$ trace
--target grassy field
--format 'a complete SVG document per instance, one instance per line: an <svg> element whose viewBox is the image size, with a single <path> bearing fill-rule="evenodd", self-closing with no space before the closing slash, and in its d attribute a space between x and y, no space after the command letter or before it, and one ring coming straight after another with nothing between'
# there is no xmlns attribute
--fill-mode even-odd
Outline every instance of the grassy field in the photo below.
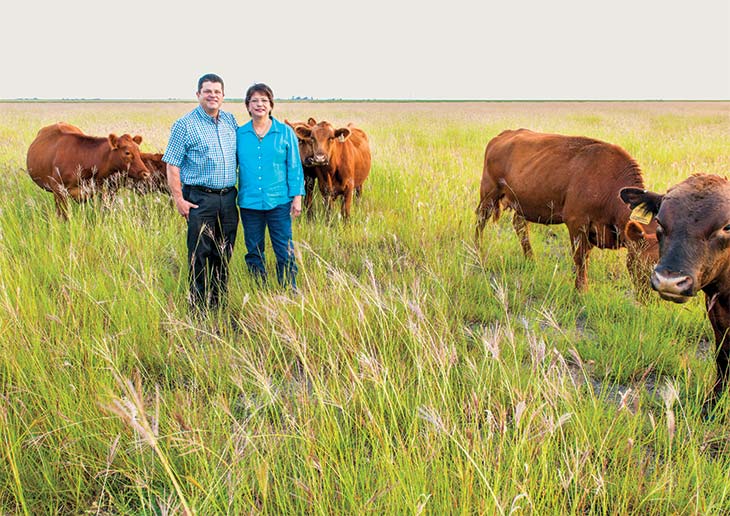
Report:
<svg viewBox="0 0 730 516"><path fill-rule="evenodd" d="M72 204L69 222L57 219L51 195L34 185L24 170L26 149L41 126L64 120L93 135L141 133L143 151L164 151L171 123L196 105L182 103L0 104L0 514L250 514L447 514L726 514L730 509L730 402L724 397L713 420L701 418L702 400L714 381L714 345L701 298L680 306L659 300L637 301L624 265L625 251L594 251L589 264L590 291L576 294L566 228L533 226L534 263L524 260L508 217L486 227L482 252L476 252L472 240L484 148L489 139L508 128L586 135L621 145L641 164L648 188L661 191L696 171L727 175L730 158L730 103L279 103L273 115L291 120L326 119L338 126L353 122L370 134L373 168L349 224L325 216L317 202L315 217L295 221L302 295L293 298L275 289L256 291L245 271L242 235L234 253L229 308L201 322L190 318L186 309L185 225L167 197L123 192L110 203ZM242 104L226 104L242 123L247 119Z"/></svg>

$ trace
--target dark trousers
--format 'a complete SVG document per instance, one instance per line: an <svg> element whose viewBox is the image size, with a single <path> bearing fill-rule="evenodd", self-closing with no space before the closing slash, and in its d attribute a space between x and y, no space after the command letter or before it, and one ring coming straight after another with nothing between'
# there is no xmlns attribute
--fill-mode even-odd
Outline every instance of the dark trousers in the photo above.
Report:
<svg viewBox="0 0 730 516"><path fill-rule="evenodd" d="M183 197L199 207L190 210L188 220L187 244L188 254L190 290L190 303L198 309L214 308L225 301L228 278L228 266L234 247L239 220L236 202L237 195L235 187L223 194L207 192L197 188L185 185L183 189Z"/></svg>
<svg viewBox="0 0 730 516"><path fill-rule="evenodd" d="M245 260L249 271L258 279L265 283L267 275L265 267L265 231L268 226L269 235L276 258L276 267L277 279L280 285L296 288L296 280L297 268L292 237L291 202L287 202L270 210L257 210L242 208L240 210L245 242L247 249Z"/></svg>

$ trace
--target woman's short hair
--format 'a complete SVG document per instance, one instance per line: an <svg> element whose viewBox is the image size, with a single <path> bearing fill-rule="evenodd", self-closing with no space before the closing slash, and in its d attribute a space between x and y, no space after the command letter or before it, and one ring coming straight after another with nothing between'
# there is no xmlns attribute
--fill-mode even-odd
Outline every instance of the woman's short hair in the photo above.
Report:
<svg viewBox="0 0 730 516"><path fill-rule="evenodd" d="M272 112L274 105L274 96L272 91L270 87L263 83L256 83L251 86L248 89L245 96L245 104L248 111L249 102L254 93L258 93L266 95L269 101Z"/></svg>

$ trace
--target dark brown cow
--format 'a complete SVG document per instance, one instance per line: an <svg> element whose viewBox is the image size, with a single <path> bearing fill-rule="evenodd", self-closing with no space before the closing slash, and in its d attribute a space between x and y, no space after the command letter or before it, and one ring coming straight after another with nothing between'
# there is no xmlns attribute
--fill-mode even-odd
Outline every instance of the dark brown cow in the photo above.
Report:
<svg viewBox="0 0 730 516"><path fill-rule="evenodd" d="M581 292L588 288L587 261L592 247L612 249L626 246L628 250L627 266L638 291L648 290L648 277L650 269L645 265L656 263L656 248L651 246L649 238L643 230L639 236L632 232L639 242L629 241L625 232L631 212L619 197L619 191L626 186L644 187L643 178L639 166L623 149L615 145L584 137L537 133L524 129L504 131L489 142L486 148L480 190L480 201L476 211L478 217L475 234L475 244L479 246L485 223L491 216L497 221L503 208L514 209L513 225L519 237L524 254L531 258L533 254L529 239L529 222L544 224L566 224L569 231L576 273L575 286ZM653 233L653 226L649 226L649 233Z"/></svg>
<svg viewBox="0 0 730 516"><path fill-rule="evenodd" d="M136 193L144 194L156 192L170 194L167 180L166 167L166 163L162 161L163 154L159 153L150 153L140 152L140 157L145 166L150 172L150 176L146 179L132 179L129 185Z"/></svg>
<svg viewBox="0 0 730 516"><path fill-rule="evenodd" d="M371 157L368 139L365 132L351 124L344 128L335 129L330 123L323 121L318 123L310 117L307 125L303 124L292 126L299 140L301 158L304 165L314 167L320 189L329 211L335 198L343 196L341 212L344 219L349 219L353 193L361 194L363 184L369 175L371 164Z"/></svg>
<svg viewBox="0 0 730 516"><path fill-rule="evenodd" d="M729 379L728 362L730 355L730 338L726 338L730 325L730 183L727 179L714 175L696 174L672 187L663 195L637 188L627 188L621 191L621 198L633 208L655 215L658 223L656 233L659 243L659 260L651 276L651 285L663 299L678 303L685 303L700 291L704 291L707 311L715 336L717 378L706 408L712 408L726 388Z"/></svg>
<svg viewBox="0 0 730 516"><path fill-rule="evenodd" d="M71 196L75 201L80 202L89 199L108 177L116 173L125 172L132 178L143 179L149 177L150 173L141 160L138 145L142 142L142 137L125 134L119 137L112 133L106 138L85 135L78 127L62 122L41 129L27 151L27 166L28 172L33 181L42 188L53 193L58 214L63 218L67 217L67 196Z"/></svg>
<svg viewBox="0 0 730 516"><path fill-rule="evenodd" d="M313 199L314 188L317 178L317 170L311 163L311 157L307 158L301 156L302 151L312 147L306 142L300 139L299 141L300 155L302 162L304 177L305 189L304 206L308 215L311 215L311 207ZM309 118L307 122L291 122L285 119L285 123L291 127L296 132L296 126L313 127L316 123L313 118Z"/></svg>

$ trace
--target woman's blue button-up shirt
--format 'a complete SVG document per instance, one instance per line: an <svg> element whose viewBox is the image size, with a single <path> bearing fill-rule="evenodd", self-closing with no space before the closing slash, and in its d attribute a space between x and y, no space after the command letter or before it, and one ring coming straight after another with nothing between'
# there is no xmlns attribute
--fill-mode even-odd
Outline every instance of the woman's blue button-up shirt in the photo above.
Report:
<svg viewBox="0 0 730 516"><path fill-rule="evenodd" d="M304 195L303 171L299 153L298 141L292 129L272 117L272 126L260 141L255 132L251 121L237 129L237 152L239 171L239 188L238 205L243 208L262 210L268 210L290 201L297 195Z"/></svg>

